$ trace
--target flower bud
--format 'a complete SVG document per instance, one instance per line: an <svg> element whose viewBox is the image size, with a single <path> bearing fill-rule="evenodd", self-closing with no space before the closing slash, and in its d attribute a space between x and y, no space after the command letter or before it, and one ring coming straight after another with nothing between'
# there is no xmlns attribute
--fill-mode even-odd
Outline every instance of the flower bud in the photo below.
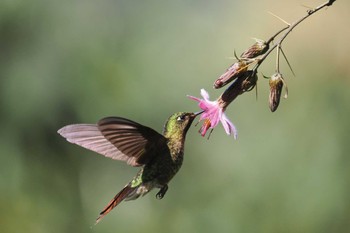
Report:
<svg viewBox="0 0 350 233"><path fill-rule="evenodd" d="M269 44L262 40L256 39L256 43L255 43L244 52L242 53L241 58L244 59L251 59L263 54L269 49Z"/></svg>
<svg viewBox="0 0 350 233"><path fill-rule="evenodd" d="M234 80L247 70L248 66L248 65L246 62L242 61L238 61L229 67L224 74L221 75L214 83L214 88L216 89L220 88L224 86L228 83Z"/></svg>
<svg viewBox="0 0 350 233"><path fill-rule="evenodd" d="M272 112L276 111L279 105L281 95L284 82L282 75L283 74L277 73L276 73L272 75L269 81L270 88L269 101L269 105L270 109Z"/></svg>

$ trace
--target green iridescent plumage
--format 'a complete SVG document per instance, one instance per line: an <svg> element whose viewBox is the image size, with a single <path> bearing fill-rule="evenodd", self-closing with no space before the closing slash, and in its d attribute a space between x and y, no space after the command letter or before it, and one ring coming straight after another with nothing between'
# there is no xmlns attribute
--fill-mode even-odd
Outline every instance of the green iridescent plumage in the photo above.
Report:
<svg viewBox="0 0 350 233"><path fill-rule="evenodd" d="M164 127L163 135L158 133L152 129L130 120L118 117L108 117L101 120L96 124L78 124L65 126L57 132L64 137L70 142L101 154L112 159L124 161L131 166L143 166L135 177L110 201L100 214L95 223L97 223L116 206L122 201L133 200L146 194L154 188L160 189L156 196L159 200L163 198L168 188L168 183L179 170L183 162L184 146L186 134L194 119L199 114L180 112L170 116Z"/></svg>

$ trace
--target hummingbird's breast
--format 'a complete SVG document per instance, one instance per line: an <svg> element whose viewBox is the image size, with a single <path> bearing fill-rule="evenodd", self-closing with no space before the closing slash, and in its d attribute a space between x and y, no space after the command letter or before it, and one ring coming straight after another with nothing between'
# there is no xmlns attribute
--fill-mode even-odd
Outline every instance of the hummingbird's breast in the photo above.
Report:
<svg viewBox="0 0 350 233"><path fill-rule="evenodd" d="M148 164L144 166L142 178L143 182L154 181L157 185L155 186L162 186L168 183L180 169L183 162L183 150L172 149L168 149L164 150L157 156Z"/></svg>
<svg viewBox="0 0 350 233"><path fill-rule="evenodd" d="M183 150L179 148L180 149L171 149L170 154L164 155L163 160L164 161L160 168L161 171L157 179L161 185L164 185L168 183L175 175L180 169L182 165L183 161Z"/></svg>

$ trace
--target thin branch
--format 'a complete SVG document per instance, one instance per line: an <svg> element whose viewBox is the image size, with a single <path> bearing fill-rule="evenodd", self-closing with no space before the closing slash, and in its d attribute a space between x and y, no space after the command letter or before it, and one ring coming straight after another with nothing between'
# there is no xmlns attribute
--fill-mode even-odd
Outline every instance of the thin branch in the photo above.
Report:
<svg viewBox="0 0 350 233"><path fill-rule="evenodd" d="M337 0L330 0L322 4L314 9L311 9L307 11L307 14L294 23L293 23L285 28L278 32L277 35L284 31L286 32L280 37L280 38L276 44L275 44L271 47L269 49L259 60L253 70L257 70L258 68L262 63L275 48L281 46L281 45L284 40L294 28L306 19L318 11L328 6L330 6ZM269 42L271 40L270 38Z"/></svg>
<svg viewBox="0 0 350 233"><path fill-rule="evenodd" d="M289 28L289 26L285 26L287 27L283 28L271 37L271 38L265 43L270 44L275 38L276 37L281 33L287 29Z"/></svg>

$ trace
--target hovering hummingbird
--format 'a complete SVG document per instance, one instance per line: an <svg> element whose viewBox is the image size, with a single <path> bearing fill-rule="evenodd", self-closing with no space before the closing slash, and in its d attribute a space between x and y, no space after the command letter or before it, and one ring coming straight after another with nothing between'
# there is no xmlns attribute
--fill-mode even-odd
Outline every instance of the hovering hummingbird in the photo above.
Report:
<svg viewBox="0 0 350 233"><path fill-rule="evenodd" d="M119 117L109 117L101 119L97 124L78 124L68 125L58 130L58 133L70 142L88 149L115 160L125 161L129 165L136 167L140 166L142 167L135 177L113 198L101 212L96 221L96 224L107 214L122 201L134 200L146 194L154 188L159 188L160 190L156 195L156 199L162 199L168 190L168 183L178 171L182 165L184 153L184 146L186 134L196 116L203 112L192 113L178 112L169 117L164 127L163 135L150 128L133 121Z"/></svg>

